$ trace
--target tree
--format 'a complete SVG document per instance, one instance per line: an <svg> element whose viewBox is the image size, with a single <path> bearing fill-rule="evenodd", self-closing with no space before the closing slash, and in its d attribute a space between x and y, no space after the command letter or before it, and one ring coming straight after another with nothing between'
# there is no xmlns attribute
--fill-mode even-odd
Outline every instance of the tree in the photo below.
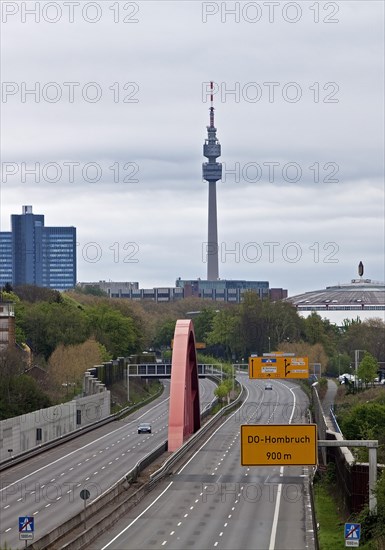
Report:
<svg viewBox="0 0 385 550"><path fill-rule="evenodd" d="M301 319L292 303L280 301L272 302L269 300L262 301L261 319L264 335L262 352L273 351L278 348L278 344L282 341L295 341L299 338L301 330Z"/></svg>
<svg viewBox="0 0 385 550"><path fill-rule="evenodd" d="M58 385L66 384L68 389L68 384L74 384L78 385L82 382L84 374L87 369L110 359L103 345L93 339L89 339L82 344L65 346L61 344L55 350L49 358L49 366L48 371L52 380Z"/></svg>
<svg viewBox="0 0 385 550"><path fill-rule="evenodd" d="M26 359L25 354L16 348L10 348L7 350L0 352L0 374L2 382L0 386L0 420L16 416L42 408L50 405L50 400L38 387L37 383L30 377L24 373L26 366Z"/></svg>
<svg viewBox="0 0 385 550"><path fill-rule="evenodd" d="M345 438L348 439L379 439L383 432L385 424L385 405L377 402L371 402L357 405L351 409L350 413L343 417L341 424L341 428Z"/></svg>
<svg viewBox="0 0 385 550"><path fill-rule="evenodd" d="M362 360L358 366L357 373L359 379L363 380L366 386L367 387L370 382L373 383L377 375L379 368L378 362L370 353L366 352Z"/></svg>
<svg viewBox="0 0 385 550"><path fill-rule="evenodd" d="M214 391L214 394L218 397L219 401L223 402L223 401L226 397L229 404L230 399L230 393L232 389L233 382L231 378L227 378L220 383Z"/></svg>
<svg viewBox="0 0 385 550"><path fill-rule="evenodd" d="M226 358L231 358L236 349L236 336L238 333L239 320L232 310L228 309L219 312L213 317L212 328L211 332L207 336L206 342L210 345L216 345L221 347L223 354ZM221 350L217 348L217 353Z"/></svg>
<svg viewBox="0 0 385 550"><path fill-rule="evenodd" d="M13 289L12 285L8 282L6 282L5 285L4 285L2 290L8 293L12 292L13 290Z"/></svg>
<svg viewBox="0 0 385 550"><path fill-rule="evenodd" d="M41 287L33 285L21 285L14 288L14 291L18 296L21 300L33 303L42 301L52 303L52 302L61 303L63 302L63 298L61 293L59 291L50 289L45 287Z"/></svg>
<svg viewBox="0 0 385 550"><path fill-rule="evenodd" d="M199 342L203 342L207 343L207 339L209 334L212 329L214 319L216 315L216 311L211 308L204 308L193 320L196 340Z"/></svg>
<svg viewBox="0 0 385 550"><path fill-rule="evenodd" d="M264 343L264 327L261 319L262 315L262 301L256 293L251 291L245 293L243 301L240 308L240 323L246 355L250 355L251 351L256 351L261 354L263 351Z"/></svg>
<svg viewBox="0 0 385 550"><path fill-rule="evenodd" d="M176 321L177 320L169 319L165 321L157 328L155 336L153 340L153 347L158 348L167 347L171 347L171 342L174 336Z"/></svg>
<svg viewBox="0 0 385 550"><path fill-rule="evenodd" d="M138 336L137 329L132 318L124 316L120 312L110 308L104 304L90 308L86 313L88 321L89 330L95 339L99 342L104 345L107 350L113 357L122 356L127 356L138 351Z"/></svg>
<svg viewBox="0 0 385 550"><path fill-rule="evenodd" d="M292 343L287 341L280 343L279 347L279 351L291 353L295 353L296 356L307 356L309 359L309 369L311 374L313 374L311 364L313 363L317 363L321 365L321 373L324 373L327 368L328 362L328 358L322 345L323 344L316 343L314 346L302 341Z"/></svg>
<svg viewBox="0 0 385 550"><path fill-rule="evenodd" d="M83 311L67 301L61 303L53 302L38 302L30 304L25 304L25 309L21 323L21 327L25 333L28 343L36 355L43 355L46 360L59 344L68 345L82 343L88 338L90 330L87 324L87 320Z"/></svg>
<svg viewBox="0 0 385 550"><path fill-rule="evenodd" d="M350 324L344 332L342 340L342 349L353 356L354 350L361 349L369 352L381 362L385 362L385 324L383 320L379 318L374 318L360 322L355 322Z"/></svg>
<svg viewBox="0 0 385 550"><path fill-rule="evenodd" d="M0 375L2 383L1 384L1 398L7 402L9 407L12 400L11 389L12 379L16 376L18 376L24 372L27 366L25 354L22 351L15 347L10 347L0 351Z"/></svg>
<svg viewBox="0 0 385 550"><path fill-rule="evenodd" d="M97 285L87 285L83 287L77 287L76 291L80 293L83 293L87 295L90 295L102 297L108 297L108 294Z"/></svg>

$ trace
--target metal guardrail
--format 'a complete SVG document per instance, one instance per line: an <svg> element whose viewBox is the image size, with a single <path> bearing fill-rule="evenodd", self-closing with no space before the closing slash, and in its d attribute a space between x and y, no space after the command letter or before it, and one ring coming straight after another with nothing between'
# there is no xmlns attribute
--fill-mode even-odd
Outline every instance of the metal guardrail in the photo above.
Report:
<svg viewBox="0 0 385 550"><path fill-rule="evenodd" d="M329 412L334 428L337 433L342 433L341 429L340 428L336 417L334 413L334 409L333 404L330 408Z"/></svg>
<svg viewBox="0 0 385 550"><path fill-rule="evenodd" d="M87 508L87 516L88 520L114 499L127 489L127 483L131 484L136 481L141 471L143 470L166 451L168 446L167 440L160 444L157 448L149 453L143 458L128 472L110 488L92 502ZM169 473L172 468L184 455L194 445L206 434L219 419L241 403L245 393L245 388L241 383L241 391L237 398L231 403L223 408L185 443L169 458L159 470L150 476L150 480L146 485L145 490L141 489L142 496L144 496L164 477ZM58 546L58 541L71 530L75 529L81 525L84 519L84 511L81 511L51 532L35 542L30 546L31 550L44 550L62 548L75 548L74 541L63 546ZM97 527L95 523L92 528L93 532L89 537L86 544L91 542L90 537L94 540L100 534L95 532ZM77 538L87 538L87 530ZM210 410L217 404L213 402L211 406ZM76 549L83 546L76 545ZM136 492L132 498L136 498Z"/></svg>
<svg viewBox="0 0 385 550"><path fill-rule="evenodd" d="M241 391L237 398L231 403L223 408L214 415L214 417L184 443L179 450L173 453L173 454L164 464L159 470L150 476L150 485L153 486L169 473L173 466L188 452L190 448L198 442L212 427L219 419L241 403L245 393L245 388L241 383Z"/></svg>
<svg viewBox="0 0 385 550"><path fill-rule="evenodd" d="M120 419L125 416L134 412L143 406L154 400L162 394L164 387L155 394L137 404L125 407L121 410L105 418L92 423L86 426L78 428L66 434L19 453L15 456L0 461L0 471L4 470L15 464L17 464L42 452L48 450L73 439L108 423ZM216 372L214 368L212 373L209 373L209 368L205 376L213 380L217 383L221 383L221 373ZM201 417L204 418L209 413L206 413Z"/></svg>
<svg viewBox="0 0 385 550"><path fill-rule="evenodd" d="M164 392L162 387L157 393L142 401L134 405L123 408L122 410L107 417L72 431L69 433L22 452L15 456L1 461L0 466L0 471L4 470L12 466L30 458L44 451L48 450L89 432L97 428L114 421L120 419L126 415L131 413L154 400Z"/></svg>

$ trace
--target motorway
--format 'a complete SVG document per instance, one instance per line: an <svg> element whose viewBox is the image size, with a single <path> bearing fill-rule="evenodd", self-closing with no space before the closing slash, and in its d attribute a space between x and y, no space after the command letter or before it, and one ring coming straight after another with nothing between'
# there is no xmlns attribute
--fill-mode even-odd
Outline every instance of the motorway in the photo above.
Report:
<svg viewBox="0 0 385 550"><path fill-rule="evenodd" d="M298 550L314 547L309 496L304 488L304 480L307 475L307 468L295 466L242 467L240 457L240 425L245 424L275 424L304 423L308 404L306 397L298 385L287 381L272 381L272 390L266 390L263 380L250 380L246 376L239 376L247 390L247 398L242 407L228 417L202 445L179 471L161 483L121 520L94 544L89 546L90 550L168 549L250 549L271 550L275 549Z"/></svg>
<svg viewBox="0 0 385 550"><path fill-rule="evenodd" d="M88 504L96 498L122 477L142 458L167 439L169 391L170 381L164 380L165 390L162 396L124 419L104 426L27 460L4 471L1 475L0 502L0 547L6 545L13 550L24 547L24 542L19 540L18 523L19 516L33 516L35 525L35 541L82 509L83 503L79 495L82 488L87 488L91 494ZM208 379L200 379L201 409L211 401L216 384ZM150 422L152 426L152 434L137 434L137 427L140 421Z"/></svg>

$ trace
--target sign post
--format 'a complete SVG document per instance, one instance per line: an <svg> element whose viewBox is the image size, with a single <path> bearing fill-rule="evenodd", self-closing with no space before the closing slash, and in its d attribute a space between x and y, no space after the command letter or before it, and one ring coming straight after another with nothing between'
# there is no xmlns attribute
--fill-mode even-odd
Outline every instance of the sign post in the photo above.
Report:
<svg viewBox="0 0 385 550"><path fill-rule="evenodd" d="M85 489L82 489L80 492L80 498L83 499L84 503L84 530L86 530L86 500L90 497L90 493L89 490Z"/></svg>
<svg viewBox="0 0 385 550"><path fill-rule="evenodd" d="M278 425L241 425L241 462L242 466L262 466L317 465L317 460L318 449L317 442L317 424L311 424L301 425L299 424Z"/></svg>
<svg viewBox="0 0 385 550"><path fill-rule="evenodd" d="M25 549L28 545L28 540L33 540L34 536L34 518L30 516L19 516L19 540L25 540Z"/></svg>

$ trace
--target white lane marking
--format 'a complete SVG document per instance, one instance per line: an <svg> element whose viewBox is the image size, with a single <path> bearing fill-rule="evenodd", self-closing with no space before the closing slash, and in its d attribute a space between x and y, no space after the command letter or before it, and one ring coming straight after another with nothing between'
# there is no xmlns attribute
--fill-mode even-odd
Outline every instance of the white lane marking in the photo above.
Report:
<svg viewBox="0 0 385 550"><path fill-rule="evenodd" d="M278 484L277 494L272 527L270 541L269 546L269 550L274 550L277 532L278 521L280 505L282 490L282 483ZM296 404L296 397L294 393L291 388L282 383L281 384L285 386L289 389L292 394L294 399L292 412L289 421L289 425L292 422L295 410ZM283 477L284 468L282 465L280 468L280 477Z"/></svg>
<svg viewBox="0 0 385 550"><path fill-rule="evenodd" d="M4 531L6 532L10 531L12 528L8 528Z"/></svg>
<svg viewBox="0 0 385 550"><path fill-rule="evenodd" d="M108 433L95 440L71 452L44 466L30 473L1 489L0 488L0 493L7 488L12 486L37 473L76 453L90 446L107 437L111 436L111 433ZM170 399L168 396L167 398L156 405L144 413L131 423L136 423L144 416L150 412L154 409L162 405ZM113 433L123 429L127 429L130 423L116 429ZM44 488L43 484L40 488ZM78 466L82 464L81 461Z"/></svg>
<svg viewBox="0 0 385 550"><path fill-rule="evenodd" d="M174 482L170 482L168 486L164 489L162 493L160 493L156 499L144 510L130 523L117 535L108 543L103 548L102 546L101 550L104 550L117 539L118 539L120 535L127 531L130 527L152 507L163 495L173 483Z"/></svg>
<svg viewBox="0 0 385 550"><path fill-rule="evenodd" d="M131 522L119 533L104 546L100 550L104 550L110 546L114 542L124 533L155 504L167 491L173 483L172 480L168 485L148 507L144 510ZM201 450L216 434L228 422L241 410L247 401L249 395L249 391L247 387L246 388L247 396L242 406L229 416L226 421L217 428L213 433L201 446L182 467L177 473L178 476L189 464ZM188 517L188 514L185 514L184 517ZM215 547L218 543L214 544ZM231 518L231 515L228 517Z"/></svg>

